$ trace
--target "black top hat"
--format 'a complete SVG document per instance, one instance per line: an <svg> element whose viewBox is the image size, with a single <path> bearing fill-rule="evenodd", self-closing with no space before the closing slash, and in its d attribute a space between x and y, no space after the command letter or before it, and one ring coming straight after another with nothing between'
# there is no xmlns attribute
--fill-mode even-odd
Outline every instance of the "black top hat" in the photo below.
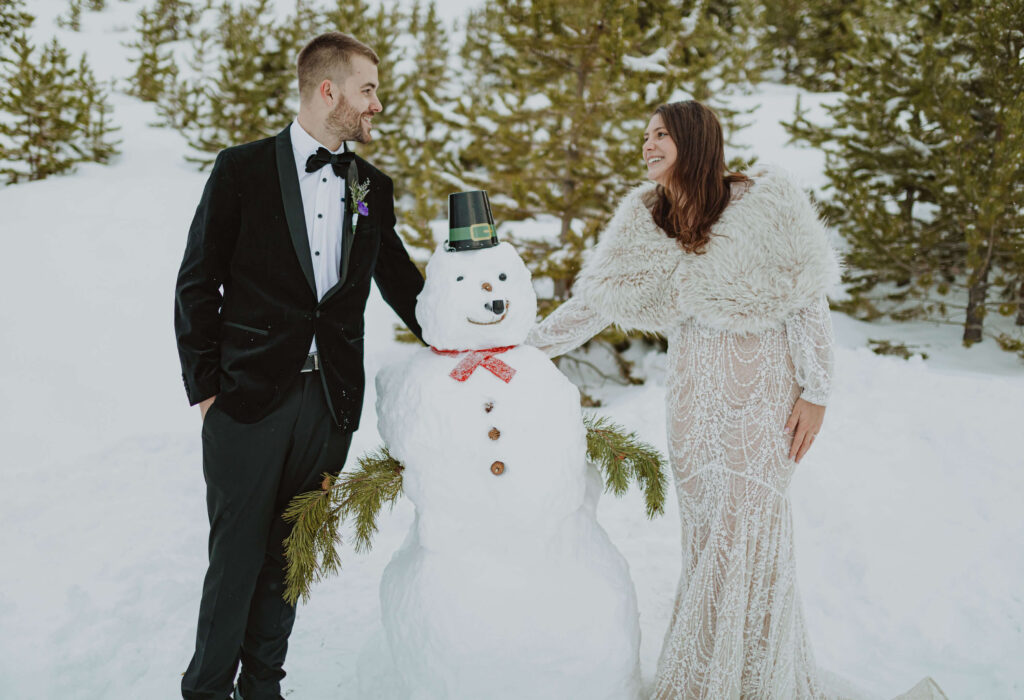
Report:
<svg viewBox="0 0 1024 700"><path fill-rule="evenodd" d="M486 190L470 191L449 194L449 234L447 245L449 251L458 251L471 250L497 246L499 242Z"/></svg>

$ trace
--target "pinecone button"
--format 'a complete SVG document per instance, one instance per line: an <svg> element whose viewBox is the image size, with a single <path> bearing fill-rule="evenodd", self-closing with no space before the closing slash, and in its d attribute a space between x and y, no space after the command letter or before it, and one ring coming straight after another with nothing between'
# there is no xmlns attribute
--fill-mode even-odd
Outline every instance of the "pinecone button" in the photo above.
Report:
<svg viewBox="0 0 1024 700"><path fill-rule="evenodd" d="M500 476L505 470L505 466L503 462L499 461L492 462L490 469L493 475Z"/></svg>
<svg viewBox="0 0 1024 700"><path fill-rule="evenodd" d="M500 430L495 427L493 427L489 430L488 435L491 440L497 440L500 436Z"/></svg>

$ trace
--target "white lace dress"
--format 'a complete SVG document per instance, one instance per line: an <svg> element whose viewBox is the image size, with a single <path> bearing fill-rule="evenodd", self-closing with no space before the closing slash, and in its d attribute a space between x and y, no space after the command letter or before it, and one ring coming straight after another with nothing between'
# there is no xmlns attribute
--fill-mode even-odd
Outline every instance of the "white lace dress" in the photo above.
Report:
<svg viewBox="0 0 1024 700"><path fill-rule="evenodd" d="M669 454L681 513L683 571L658 667L654 698L671 700L747 698L778 700L827 697L809 649L796 582L791 515L788 489L796 464L788 458L792 437L782 432L797 397L823 406L829 398L833 357L833 337L828 305L825 297L790 316L780 327L754 334L738 335L688 321L664 324L668 330L667 423ZM532 332L528 341L553 357L575 348L607 326L608 320L575 298L562 305Z"/></svg>

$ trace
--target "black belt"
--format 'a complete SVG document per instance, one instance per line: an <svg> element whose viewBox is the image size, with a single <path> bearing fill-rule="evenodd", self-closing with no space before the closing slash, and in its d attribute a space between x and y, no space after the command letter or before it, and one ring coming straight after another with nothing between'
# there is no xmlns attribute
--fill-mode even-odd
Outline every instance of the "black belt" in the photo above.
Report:
<svg viewBox="0 0 1024 700"><path fill-rule="evenodd" d="M321 367L318 353L312 353L307 356L303 366L300 372L304 373L309 372L319 371Z"/></svg>

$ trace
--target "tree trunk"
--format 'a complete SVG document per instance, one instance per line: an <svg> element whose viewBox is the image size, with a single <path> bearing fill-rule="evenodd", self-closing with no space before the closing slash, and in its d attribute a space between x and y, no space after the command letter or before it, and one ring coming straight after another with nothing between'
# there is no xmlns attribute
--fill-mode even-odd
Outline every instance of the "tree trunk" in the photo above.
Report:
<svg viewBox="0 0 1024 700"><path fill-rule="evenodd" d="M974 281L970 288L963 335L963 344L969 346L982 340L984 309L989 284L988 279L991 266L990 258L987 258L981 267L972 276Z"/></svg>
<svg viewBox="0 0 1024 700"><path fill-rule="evenodd" d="M570 280L561 276L554 279L554 298L562 300L567 300L569 295ZM568 242L571 224L573 218L571 212L563 212L561 219L561 226L559 235L559 239L563 247L567 246ZM571 181L566 181L565 185L569 194L576 184Z"/></svg>

